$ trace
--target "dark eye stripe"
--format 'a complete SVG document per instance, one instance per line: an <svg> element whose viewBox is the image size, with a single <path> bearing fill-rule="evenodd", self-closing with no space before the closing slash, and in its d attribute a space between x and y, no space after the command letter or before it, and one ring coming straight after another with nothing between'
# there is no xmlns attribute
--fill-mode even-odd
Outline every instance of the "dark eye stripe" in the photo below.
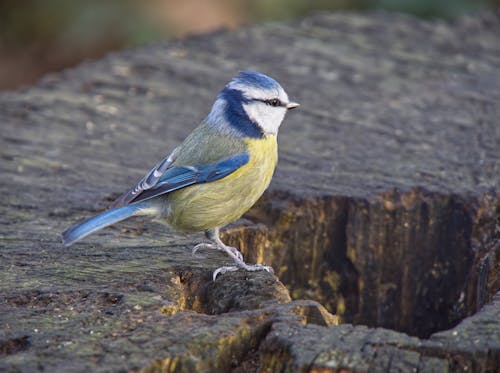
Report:
<svg viewBox="0 0 500 373"><path fill-rule="evenodd" d="M279 99L275 98L273 99L266 99L268 100L261 99L257 99L254 101L259 101L271 106L275 107L284 106L285 106Z"/></svg>

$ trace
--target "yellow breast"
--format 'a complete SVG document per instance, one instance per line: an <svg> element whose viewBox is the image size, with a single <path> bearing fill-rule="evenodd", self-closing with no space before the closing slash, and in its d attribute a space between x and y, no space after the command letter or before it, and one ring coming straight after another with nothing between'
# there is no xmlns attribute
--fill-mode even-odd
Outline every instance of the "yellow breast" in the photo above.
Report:
<svg viewBox="0 0 500 373"><path fill-rule="evenodd" d="M261 139L251 139L245 140L250 157L249 162L225 178L209 183L190 186L169 194L167 201L169 205L169 213L166 219L167 223L179 230L190 231L202 231L224 226L242 216L259 198L268 186L272 178L277 162L277 140L275 135L268 135Z"/></svg>

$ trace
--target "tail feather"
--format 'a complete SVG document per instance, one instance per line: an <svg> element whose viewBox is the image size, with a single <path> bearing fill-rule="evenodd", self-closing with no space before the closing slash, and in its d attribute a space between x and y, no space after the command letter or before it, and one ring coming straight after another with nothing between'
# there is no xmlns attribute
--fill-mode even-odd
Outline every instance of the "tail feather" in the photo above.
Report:
<svg viewBox="0 0 500 373"><path fill-rule="evenodd" d="M135 215L138 215L143 209L141 205L130 204L123 207L108 210L66 230L62 235L63 241L63 245L67 247L89 235L101 229Z"/></svg>

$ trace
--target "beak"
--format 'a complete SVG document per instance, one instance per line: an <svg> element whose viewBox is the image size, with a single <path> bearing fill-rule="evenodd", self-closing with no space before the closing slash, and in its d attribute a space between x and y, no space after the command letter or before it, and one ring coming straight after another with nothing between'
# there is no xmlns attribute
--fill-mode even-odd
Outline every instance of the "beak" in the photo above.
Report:
<svg viewBox="0 0 500 373"><path fill-rule="evenodd" d="M295 102L289 102L286 106L287 110L290 110L298 107L299 105L300 107L300 104Z"/></svg>

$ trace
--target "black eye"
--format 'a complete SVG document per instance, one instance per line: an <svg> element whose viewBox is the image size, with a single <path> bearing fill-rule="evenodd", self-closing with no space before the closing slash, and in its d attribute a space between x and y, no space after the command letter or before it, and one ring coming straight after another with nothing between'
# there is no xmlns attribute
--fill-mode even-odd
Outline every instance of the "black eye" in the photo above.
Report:
<svg viewBox="0 0 500 373"><path fill-rule="evenodd" d="M270 105L274 107L281 106L281 101L279 99L275 98L275 99L266 100L266 104Z"/></svg>

